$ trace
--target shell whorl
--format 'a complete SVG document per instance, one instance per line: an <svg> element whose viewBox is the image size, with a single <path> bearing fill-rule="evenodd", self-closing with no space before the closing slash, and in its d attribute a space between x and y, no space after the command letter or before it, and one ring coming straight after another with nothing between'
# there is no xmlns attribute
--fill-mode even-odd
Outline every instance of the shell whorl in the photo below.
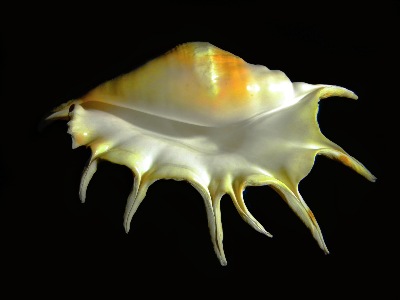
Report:
<svg viewBox="0 0 400 300"><path fill-rule="evenodd" d="M68 130L72 137L72 148L83 146L91 147L92 155L82 177L80 191L81 201L85 202L87 186L97 169L98 161L104 160L127 166L135 175L134 183L127 201L124 218L125 230L129 231L131 221L151 184L160 179L186 180L200 193L205 203L210 233L215 252L222 265L227 265L222 243L223 237L220 204L223 195L228 194L242 218L258 232L271 236L247 209L243 196L245 187L268 185L278 192L289 206L310 230L321 249L328 253L322 234L315 217L301 195L298 188L300 181L308 175L313 166L316 155L324 155L339 161L373 182L376 178L361 163L323 135L317 122L318 103L320 99L335 96L358 99L354 93L344 88L328 85L313 85L300 82L292 83L282 71L272 71L262 65L253 65L234 55L207 43L196 42L183 44L137 69L98 86L79 99L70 101L57 107L46 120L69 119Z"/></svg>
<svg viewBox="0 0 400 300"><path fill-rule="evenodd" d="M295 98L293 85L283 72L270 70L264 66L249 64L241 58L203 41L181 44L163 55L148 62L134 71L124 74L97 87L82 97L81 101L85 102L89 101L102 102L135 110L174 120L198 125L216 127L232 124L252 117L262 112L293 104Z"/></svg>

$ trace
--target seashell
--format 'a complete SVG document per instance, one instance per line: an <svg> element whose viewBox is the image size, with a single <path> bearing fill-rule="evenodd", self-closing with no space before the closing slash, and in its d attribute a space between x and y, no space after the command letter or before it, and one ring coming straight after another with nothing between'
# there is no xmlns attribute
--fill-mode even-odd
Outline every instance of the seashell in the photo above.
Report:
<svg viewBox="0 0 400 300"><path fill-rule="evenodd" d="M205 42L194 42L183 44L133 71L101 84L81 97L70 101L54 109L46 120L67 119L73 148L84 146L91 148L92 155L80 181L80 200L85 203L87 187L101 159L126 166L131 169L135 177L132 189L127 201L124 217L124 229L129 232L131 221L151 184L160 179L186 180L201 194L204 200L212 243L216 254L222 266L227 264L223 248L223 235L220 206L220 200L224 194L229 194L239 214L254 229L267 236L272 236L252 215L247 208L243 198L243 192L247 186L259 186L268 185L278 192L289 206L309 229L320 247L325 253L329 253L316 219L300 194L298 188L299 183L312 169L316 155L321 154L341 162L371 181L376 179L362 164L322 134L316 120L319 99L335 96L358 99L354 92L338 86L321 84L314 85L301 82L291 82L283 72L248 63L239 57Z"/></svg>

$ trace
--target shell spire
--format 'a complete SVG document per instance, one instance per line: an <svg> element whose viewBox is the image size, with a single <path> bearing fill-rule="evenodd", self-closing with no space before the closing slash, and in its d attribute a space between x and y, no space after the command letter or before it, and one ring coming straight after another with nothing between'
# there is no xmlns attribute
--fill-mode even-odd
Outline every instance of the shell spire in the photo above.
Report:
<svg viewBox="0 0 400 300"><path fill-rule="evenodd" d="M207 43L198 42L183 44L137 69L98 86L78 99L70 101L56 108L47 119L67 119L73 148L83 146L91 148L92 155L82 177L80 188L80 201L85 202L87 186L97 169L100 159L127 166L134 173L134 182L126 206L123 222L126 232L129 232L133 216L144 199L151 184L160 179L184 180L191 184L201 195L205 203L211 240L216 254L222 266L227 263L223 248L222 218L220 204L223 195L229 194L240 216L255 230L267 236L272 236L254 217L246 207L243 192L247 186L269 186L279 193L288 205L309 229L320 247L325 253L329 253L316 219L299 192L298 187L301 180L311 171L316 155L320 154L338 160L371 181L376 179L362 164L322 134L317 122L318 101L323 98L334 96L358 99L354 93L344 88L331 85L314 85L298 82L292 83L283 72L272 70L260 65L253 65L234 55Z"/></svg>

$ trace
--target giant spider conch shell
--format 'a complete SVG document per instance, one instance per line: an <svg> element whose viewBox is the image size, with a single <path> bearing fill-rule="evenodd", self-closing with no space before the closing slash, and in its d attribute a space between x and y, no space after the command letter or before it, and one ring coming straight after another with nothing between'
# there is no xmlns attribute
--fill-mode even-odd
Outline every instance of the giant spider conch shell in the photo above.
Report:
<svg viewBox="0 0 400 300"><path fill-rule="evenodd" d="M84 203L88 185L97 168L100 159L127 166L134 174L133 188L128 198L124 218L125 231L129 231L132 218L144 198L150 185L160 179L186 180L201 194L204 200L212 243L216 254L222 266L227 264L223 248L223 233L221 220L220 201L224 193L229 195L241 217L256 230L268 236L272 236L252 215L246 207L243 197L245 187L268 185L278 192L289 206L309 229L323 252L329 253L316 219L298 191L299 182L311 171L316 155L320 154L336 159L371 181L375 181L375 177L358 161L322 134L317 123L318 101L323 98L334 96L358 99L354 93L342 87L320 84L314 85L301 82L291 82L283 72L248 63L239 57L205 42L193 42L180 45L163 55L150 61L133 71L101 84L78 99L72 100L56 108L46 120L67 119L73 148L84 146L91 148L92 155L80 182L80 199Z"/></svg>

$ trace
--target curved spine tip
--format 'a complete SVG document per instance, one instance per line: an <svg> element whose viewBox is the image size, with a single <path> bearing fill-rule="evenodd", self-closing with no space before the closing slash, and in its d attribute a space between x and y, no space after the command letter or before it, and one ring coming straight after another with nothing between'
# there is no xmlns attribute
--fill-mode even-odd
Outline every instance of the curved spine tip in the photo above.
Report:
<svg viewBox="0 0 400 300"><path fill-rule="evenodd" d="M342 150L337 150L329 148L327 149L322 149L318 151L318 154L321 154L332 159L334 159L340 162L346 166L350 168L368 180L374 183L377 179L362 163Z"/></svg>
<svg viewBox="0 0 400 300"><path fill-rule="evenodd" d="M129 234L131 221L139 206L141 204L145 197L148 189L152 182L143 182L143 181L136 183L136 179L135 182L127 201L124 216L124 223L125 232Z"/></svg>
<svg viewBox="0 0 400 300"><path fill-rule="evenodd" d="M329 85L322 88L319 93L319 98L322 99L335 96L338 97L345 97L350 99L357 100L358 96L353 92L345 88L333 85Z"/></svg>
<svg viewBox="0 0 400 300"><path fill-rule="evenodd" d="M82 203L85 203L86 198L86 194L88 186L94 174L97 170L97 163L98 165L97 159L93 159L93 161L92 158L88 161L88 163L83 172L81 179L80 187L79 192L79 196Z"/></svg>

